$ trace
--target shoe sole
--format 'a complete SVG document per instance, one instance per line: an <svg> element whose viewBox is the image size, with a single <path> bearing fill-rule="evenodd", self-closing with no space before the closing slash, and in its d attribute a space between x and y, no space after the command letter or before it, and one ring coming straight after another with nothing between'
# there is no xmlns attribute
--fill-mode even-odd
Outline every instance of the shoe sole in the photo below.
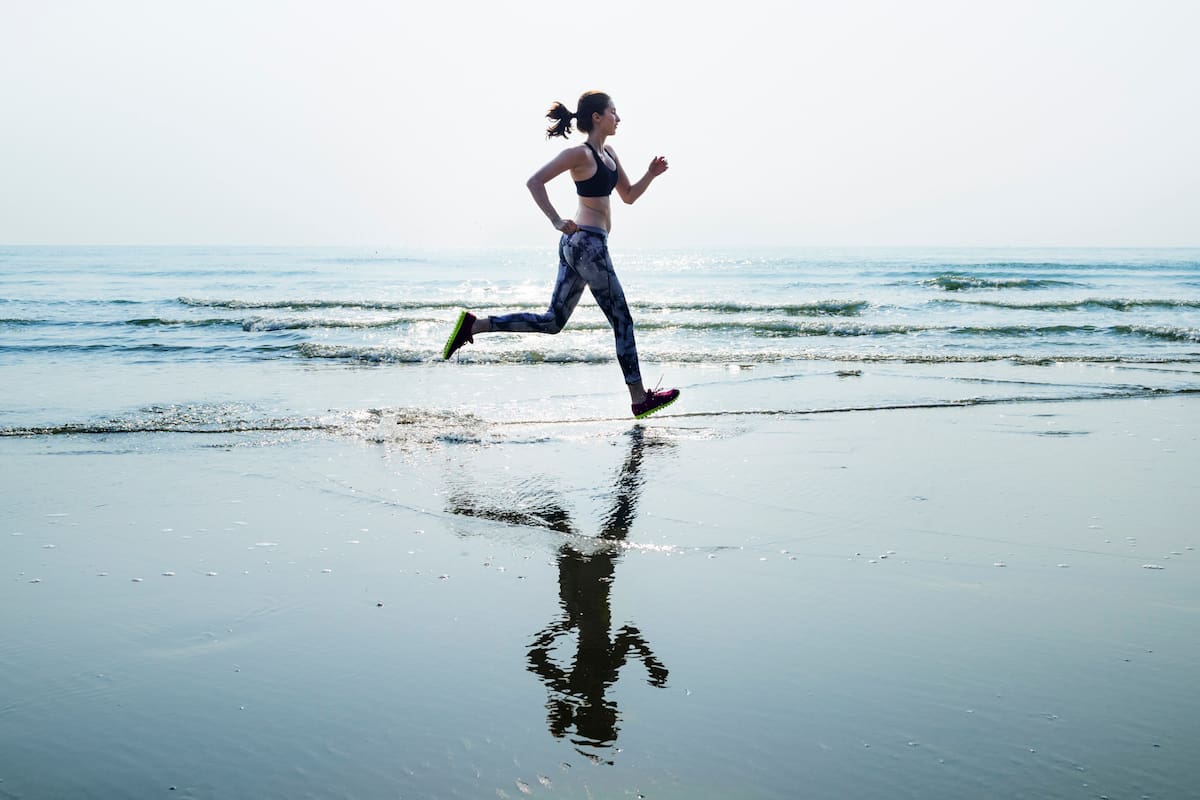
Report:
<svg viewBox="0 0 1200 800"><path fill-rule="evenodd" d="M462 328L467 316L468 311L461 311L454 328L445 345L442 354L443 360L448 360L452 352L452 347Z"/></svg>
<svg viewBox="0 0 1200 800"><path fill-rule="evenodd" d="M678 400L681 394L668 401L640 414L634 416L635 419L643 419L652 415L668 407Z"/></svg>

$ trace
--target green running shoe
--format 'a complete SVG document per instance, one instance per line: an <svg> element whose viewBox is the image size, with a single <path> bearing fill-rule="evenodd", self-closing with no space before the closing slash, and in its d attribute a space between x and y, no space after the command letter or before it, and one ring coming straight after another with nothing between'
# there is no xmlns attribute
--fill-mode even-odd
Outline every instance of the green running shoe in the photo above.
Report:
<svg viewBox="0 0 1200 800"><path fill-rule="evenodd" d="M465 310L460 313L454 328L443 349L443 359L447 360L460 348L468 342L473 343L472 328L476 320L475 316Z"/></svg>

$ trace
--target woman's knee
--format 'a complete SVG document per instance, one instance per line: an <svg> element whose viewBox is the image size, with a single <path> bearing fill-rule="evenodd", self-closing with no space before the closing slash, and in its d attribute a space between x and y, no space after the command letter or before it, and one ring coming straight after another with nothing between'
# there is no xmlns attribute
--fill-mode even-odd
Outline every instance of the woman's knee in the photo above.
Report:
<svg viewBox="0 0 1200 800"><path fill-rule="evenodd" d="M567 315L558 311L554 311L546 315L544 331L553 335L561 332L565 327L568 319Z"/></svg>

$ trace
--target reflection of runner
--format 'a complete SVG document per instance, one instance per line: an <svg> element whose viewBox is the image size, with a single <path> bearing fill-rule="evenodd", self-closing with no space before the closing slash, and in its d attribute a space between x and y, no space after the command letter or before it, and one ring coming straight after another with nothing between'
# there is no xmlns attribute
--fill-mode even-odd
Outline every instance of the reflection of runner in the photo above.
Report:
<svg viewBox="0 0 1200 800"><path fill-rule="evenodd" d="M656 657L638 629L626 624L612 637L609 593L616 556L608 552L586 557L564 545L559 554L561 616L545 628L535 637L528 655L529 669L539 675L549 691L547 706L549 731L557 738L562 738L574 727L572 742L578 746L608 747L617 739L618 706L606 697L607 689L617 681L619 672L630 654L644 662L649 674L649 684L658 687L666 686L668 670ZM568 671L550 660L557 639L577 630L576 654Z"/></svg>
<svg viewBox="0 0 1200 800"><path fill-rule="evenodd" d="M528 655L528 669L538 675L548 690L548 726L552 735L561 739L573 731L571 739L581 754L598 761L598 755L578 748L610 748L618 736L618 706L605 696L631 655L646 666L650 686L665 687L669 670L655 655L637 627L627 623L613 634L609 596L621 547L612 543L588 554L568 543L560 547L558 557L560 615L533 638ZM630 431L631 447L614 486L611 505L603 519L598 538L613 543L624 541L632 525L644 480L640 471L646 444L641 426ZM483 504L467 494L451 494L449 510L453 513L497 520L513 524L534 525L574 535L576 529L567 510L543 493L527 509L503 503ZM576 649L569 665L555 664L556 644L576 633Z"/></svg>
<svg viewBox="0 0 1200 800"><path fill-rule="evenodd" d="M539 675L549 691L547 706L550 733L560 739L574 728L574 745L607 748L617 739L617 705L605 697L630 655L642 661L649 674L650 685L664 687L669 673L636 627L627 624L612 635L609 596L619 549L609 549L586 555L568 545L561 546L558 559L561 615L535 636L528 657L529 669ZM632 446L618 480L613 505L605 519L600 537L612 541L624 540L634 519L643 480L639 473L644 447L644 431L637 427L631 432ZM569 669L560 666L551 659L556 641L574 631L577 635L576 651Z"/></svg>
<svg viewBox="0 0 1200 800"><path fill-rule="evenodd" d="M549 136L568 136L573 118L588 139L583 145L567 148L539 170L526 183L539 208L562 234L559 245L559 269L549 308L544 314L517 313L481 318L462 310L442 352L446 360L476 335L493 331L556 334L563 329L587 286L613 329L617 358L630 394L632 415L640 419L671 404L679 395L678 389L646 391L641 377L632 317L608 252L608 233L611 228L611 197L614 189L625 203L633 203L668 166L665 157L653 158L646 172L635 184L630 181L612 148L606 145L607 137L615 135L620 119L609 96L601 92L587 92L579 98L577 113L573 113L560 103L555 103L546 116L555 121L547 132ZM579 200L575 219L562 219L551 203L545 184L568 170L574 179Z"/></svg>

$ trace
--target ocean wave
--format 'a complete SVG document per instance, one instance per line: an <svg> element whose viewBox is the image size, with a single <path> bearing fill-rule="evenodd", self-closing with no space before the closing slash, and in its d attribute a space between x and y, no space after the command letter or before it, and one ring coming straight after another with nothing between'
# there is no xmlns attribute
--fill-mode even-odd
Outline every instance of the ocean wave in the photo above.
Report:
<svg viewBox="0 0 1200 800"><path fill-rule="evenodd" d="M376 364L409 364L440 360L440 351L422 350L401 347L340 345L305 343L296 347L297 353L303 358L339 360ZM529 349L503 351L487 350L473 350L467 360L474 363L513 364L585 364L606 363L614 359L609 353L594 353L578 351L561 351Z"/></svg>
<svg viewBox="0 0 1200 800"><path fill-rule="evenodd" d="M799 323L779 320L715 321L697 322L649 319L641 321L636 325L638 331L686 331L702 333L741 333L753 336L780 337L834 336L839 337L895 335L940 330L953 330L942 326L933 326L890 324L858 324L805 322ZM361 329L380 328L393 328L420 323L441 323L445 320L406 317L376 321L362 321L342 319L276 319L256 318L240 322L243 331L275 331L332 328ZM569 330L573 333L606 332L612 330L607 321L601 320L572 320Z"/></svg>
<svg viewBox="0 0 1200 800"><path fill-rule="evenodd" d="M1097 250L1090 254L1095 257L1083 260L1066 258L1061 260L1051 259L975 260L969 257L962 260L945 260L931 261L923 265L928 269L947 273L970 272L1027 274L1033 272L1047 273L1060 272L1141 272L1146 270L1185 269L1200 266L1200 262L1195 258L1196 248L1167 248L1153 252L1147 251L1137 254L1130 251L1110 250Z"/></svg>
<svg viewBox="0 0 1200 800"><path fill-rule="evenodd" d="M1200 353L1193 357L1180 357L1089 355L1050 352L1039 356L1010 352L997 353L953 354L911 353L823 353L805 354L799 358L817 361L840 361L865 363L938 364L964 364L1009 363L1020 366L1052 366L1058 364L1103 364L1107 365L1200 364Z"/></svg>
<svg viewBox="0 0 1200 800"><path fill-rule="evenodd" d="M191 328L225 327L238 328L246 332L321 329L371 329L392 328L422 322L438 323L444 320L434 318L405 316L382 319L362 319L327 317L297 317L279 318L255 317L246 319L234 317L193 319L182 319L155 317L132 319L113 324L140 327L168 327Z"/></svg>
<svg viewBox="0 0 1200 800"><path fill-rule="evenodd" d="M120 298L106 298L102 299L90 298L59 298L39 299L35 301L24 298L0 298L0 304L25 304L36 303L37 306L54 307L124 306L129 305L141 305L146 301Z"/></svg>
<svg viewBox="0 0 1200 800"><path fill-rule="evenodd" d="M690 327L701 330L724 330L743 329L755 336L770 337L864 337L904 335L939 329L931 326L894 324L854 324L836 323L832 324L812 323L789 323L781 321L763 321L743 324L731 323L725 325L705 323ZM687 329L687 324L676 326L663 326Z"/></svg>
<svg viewBox="0 0 1200 800"><path fill-rule="evenodd" d="M280 319L260 318L247 319L241 322L242 329L246 332L321 329L386 329L426 322L439 323L445 320L415 317L396 317L380 320L362 320L322 317L324 318L284 318Z"/></svg>
<svg viewBox="0 0 1200 800"><path fill-rule="evenodd" d="M228 318L180 319L157 317L146 317L121 320L103 320L65 319L61 320L20 318L21 319L0 319L0 325L11 325L15 327L82 328L91 326L98 327L122 327L127 326L141 328L164 327L191 327L196 328L241 326L243 320Z"/></svg>
<svg viewBox="0 0 1200 800"><path fill-rule="evenodd" d="M944 274L920 281L921 285L936 287L948 291L959 291L975 289L1019 289L1028 290L1055 287L1076 286L1074 282L1043 278L1004 278L984 277L960 274Z"/></svg>
<svg viewBox="0 0 1200 800"><path fill-rule="evenodd" d="M921 334L938 334L984 340L995 339L1037 337L1068 337L1081 335L1156 336L1183 341L1195 341L1196 329L1141 326L1109 326L1060 324L1056 325L991 325L901 324L790 322L777 320L766 321L681 323L673 322L651 322L639 324L637 330L685 330L703 332L740 332L766 338L811 337L902 337Z"/></svg>
<svg viewBox="0 0 1200 800"><path fill-rule="evenodd" d="M180 320L158 317L86 324L22 320L13 324L12 335L0 342L0 353L73 353L152 354L163 357L258 358L289 357L415 364L427 360L440 345L442 333L431 337L430 332L446 321L434 318L404 315L382 319L274 317ZM871 347L891 350L934 349L949 346L990 350L1003 349L1005 340L1038 340L1037 349L1053 348L1056 342L1073 347L1096 345L1121 357L1137 339L1190 344L1200 343L1200 328L1184 325L1009 324L987 325L954 325L932 320L889 323L841 318L826 320L783 318L694 320L650 317L639 322L636 330L647 337L646 346L668 345L676 336L703 359L725 350L742 352L771 347L767 341L872 339ZM560 337L514 337L509 360L523 363L561 360L563 351L590 350L611 328L599 314L590 314L575 320ZM135 329L163 328L164 333L118 335L78 333L56 342L57 333L38 334L38 327L79 329L129 326ZM262 335L256 336L191 336L166 332L173 328L227 329ZM500 352L502 334L472 353ZM355 335L359 331L385 331L382 342L362 343L367 334ZM344 341L327 341L342 329ZM315 340L322 329L331 333Z"/></svg>
<svg viewBox="0 0 1200 800"><path fill-rule="evenodd" d="M1119 333L1172 341L1200 343L1200 329L1164 326L1157 327L1153 326L1117 326L1112 329Z"/></svg>
<svg viewBox="0 0 1200 800"><path fill-rule="evenodd" d="M1096 298L1071 301L1050 301L1025 303L984 300L969 300L957 299L938 299L931 302L940 304L973 305L1015 310L1056 311L1082 311L1104 309L1126 312L1147 309L1200 309L1200 300L1152 299Z"/></svg>
<svg viewBox="0 0 1200 800"><path fill-rule="evenodd" d="M441 444L474 443L501 436L495 425L468 413L422 408L396 408L333 410L314 416L276 416L247 405L202 403L148 407L124 415L85 421L68 421L42 425L0 427L0 437L110 436L166 433L209 436L253 434L350 436L378 443L427 446Z"/></svg>
<svg viewBox="0 0 1200 800"><path fill-rule="evenodd" d="M630 304L633 309L645 311L694 311L726 314L745 313L781 313L788 316L858 316L871 305L869 301L828 301L800 304L757 304L726 302L694 302L672 303L636 302Z"/></svg>
<svg viewBox="0 0 1200 800"><path fill-rule="evenodd" d="M429 351L423 351L405 348L396 348L377 346L338 345L306 343L296 346L296 352L301 358L351 361L367 363L420 363L430 360L433 354Z"/></svg>
<svg viewBox="0 0 1200 800"><path fill-rule="evenodd" d="M263 300L211 299L180 297L176 301L182 305L190 307L212 308L234 310L267 310L300 311L338 309L400 311L429 308L434 309L457 309L463 306L461 302L439 301L378 301L346 300Z"/></svg>
<svg viewBox="0 0 1200 800"><path fill-rule="evenodd" d="M420 300L393 301L333 300L267 300L207 299L181 297L176 300L183 306L233 310L289 311L352 310L386 311L453 310L472 307L477 301L458 300L446 301ZM720 301L662 302L632 302L629 307L642 311L691 311L721 314L748 313L779 313L789 316L858 316L871 305L867 300L825 301L792 304L744 303ZM544 310L544 304L518 304L505 311Z"/></svg>
<svg viewBox="0 0 1200 800"><path fill-rule="evenodd" d="M154 342L117 342L109 341L102 343L26 343L22 344L0 343L0 353L25 354L147 354L185 358L224 358L231 357L268 358L295 351L297 344L260 344L232 346L228 345L177 345Z"/></svg>
<svg viewBox="0 0 1200 800"><path fill-rule="evenodd" d="M471 414L430 408L384 408L332 410L317 416L272 416L252 407L240 405L184 404L145 408L122 416L36 425L0 427L0 438L11 438L177 434L204 436L270 434L275 442L278 436L322 436L351 437L393 446L426 448L448 445L472 445L488 441L548 441L545 435L532 439L520 431L534 421L538 426L609 421L604 418L578 418L489 421ZM1079 386L1063 394L1021 394L821 406L679 411L665 415L671 417L802 416L926 409L947 409L994 405L1065 403L1087 401L1200 395L1200 387Z"/></svg>
<svg viewBox="0 0 1200 800"><path fill-rule="evenodd" d="M177 433L212 434L258 432L304 432L329 430L342 423L338 418L264 417L248 406L234 405L195 404L185 405L151 406L126 415L81 422L67 422L38 426L13 426L0 428L0 437L156 433Z"/></svg>
<svg viewBox="0 0 1200 800"><path fill-rule="evenodd" d="M1200 363L1200 356L1106 355L1060 351L1032 354L1012 351L980 352L850 352L838 350L812 350L797 352L774 350L745 351L736 349L702 348L683 350L645 348L643 360L665 363L711 365L732 364L773 364L804 361L869 363L935 364L1009 363L1025 366L1037 366L1063 363L1144 364L1183 364ZM314 344L302 344L295 348L300 357L377 365L426 363L440 360L440 352L399 347ZM610 363L616 359L608 349L589 351L574 349L558 351L535 349L500 350L474 349L458 357L465 363L494 365L565 364L588 365Z"/></svg>
<svg viewBox="0 0 1200 800"><path fill-rule="evenodd" d="M176 319L156 317L148 317L126 320L120 324L138 327L216 327L240 325L241 321L236 319L224 318L184 319Z"/></svg>
<svg viewBox="0 0 1200 800"><path fill-rule="evenodd" d="M664 363L697 364L763 364L793 362L792 361L939 365L1007 363L1020 366L1051 366L1059 364L1093 364L1142 366L1167 364L1171 365L1200 364L1200 353L1193 356L1126 356L1052 352L1035 355L1010 351L987 353L852 352L838 351L810 351L798 353L764 352L756 353L675 351L654 353L654 361Z"/></svg>

